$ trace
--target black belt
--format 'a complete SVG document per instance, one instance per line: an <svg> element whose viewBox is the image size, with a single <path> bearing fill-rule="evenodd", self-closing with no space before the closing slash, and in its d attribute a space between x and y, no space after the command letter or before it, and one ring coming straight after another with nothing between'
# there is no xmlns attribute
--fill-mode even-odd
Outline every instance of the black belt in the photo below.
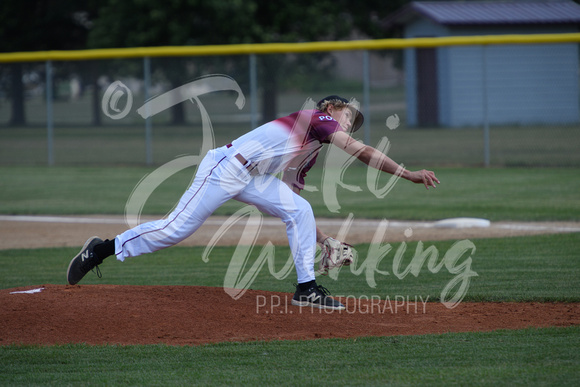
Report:
<svg viewBox="0 0 580 387"><path fill-rule="evenodd" d="M242 163L242 165L246 166L247 163L248 165L248 161L239 153L234 156L234 157Z"/></svg>
<svg viewBox="0 0 580 387"><path fill-rule="evenodd" d="M257 165L257 164L248 161L239 153L238 153L233 156L250 172L251 175L253 173ZM232 147L232 143L226 145L227 149L228 148Z"/></svg>

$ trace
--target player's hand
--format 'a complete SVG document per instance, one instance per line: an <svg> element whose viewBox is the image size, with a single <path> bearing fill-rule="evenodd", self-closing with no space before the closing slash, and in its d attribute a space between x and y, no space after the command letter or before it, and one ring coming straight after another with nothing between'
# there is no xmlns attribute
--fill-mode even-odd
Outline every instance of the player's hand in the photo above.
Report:
<svg viewBox="0 0 580 387"><path fill-rule="evenodd" d="M426 188L432 187L437 188L435 183L440 184L440 182L435 175L433 171L429 171L424 169L417 171L411 172L409 180L415 183L420 184L424 184Z"/></svg>

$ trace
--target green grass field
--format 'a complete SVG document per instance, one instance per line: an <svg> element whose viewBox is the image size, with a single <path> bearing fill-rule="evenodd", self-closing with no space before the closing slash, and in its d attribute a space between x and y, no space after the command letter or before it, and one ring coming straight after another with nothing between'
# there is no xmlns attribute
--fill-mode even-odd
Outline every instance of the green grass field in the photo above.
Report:
<svg viewBox="0 0 580 387"><path fill-rule="evenodd" d="M383 137L388 137L391 146L388 153L397 162L409 165L421 165L425 167L446 166L482 166L484 162L483 134L481 128L463 128L453 129L433 128L427 129L405 128L390 130L384 126L388 113L378 122L373 124L370 135L370 145L376 146ZM89 127L91 126L59 126L54 131L54 161L56 166L89 166L144 165L146 161L145 129L143 125ZM577 150L580 139L580 130L574 127L515 127L490 128L490 162L492 166L523 167L580 167L580 154ZM17 166L46 166L48 157L46 127L31 126L20 128L10 128L0 127L0 165ZM168 126L164 124L153 124L152 145L152 157L154 165L161 165L180 155L199 155L203 139L201 123L196 121L189 126ZM249 130L249 124L213 123L213 131L216 146L225 145ZM355 134L359 140L366 136L360 131Z"/></svg>
<svg viewBox="0 0 580 387"><path fill-rule="evenodd" d="M523 301L546 302L580 302L580 259L575 251L580 243L580 233L539 236L472 240L476 250L472 257L471 269L478 274L472 280L464 301ZM83 279L83 284L159 285L182 285L223 286L224 277L234 251L235 247L214 247L207 263L201 260L205 247L174 247L120 263L114 260L107 260L100 266L103 279L90 275ZM420 296L431 301L437 301L443 288L455 276L444 268L435 273L431 272L425 262L416 278L411 274L401 279L395 277L393 268L394 254L402 243L391 243L392 249L380 262L378 269L390 273L386 275L377 273L373 276L377 287L371 287L365 273L357 271L368 258L368 244L355 245L359 255L358 261L350 267L341 269L337 280L327 277L321 277L319 282L336 294L370 297L374 295L393 298L398 294ZM69 259L78 252L78 247L70 248L0 250L0 289L43 284L65 284L65 274ZM295 281L293 271L284 279L275 279L265 264L252 284L252 289L286 292L291 292ZM284 246L275 246L275 269L280 271L290 254L289 248ZM455 241L443 241L433 242L423 241L425 249L430 246L436 247L440 261ZM409 242L400 266L403 270L410 262L418 242ZM259 254L259 248L255 248L249 260L255 260Z"/></svg>
<svg viewBox="0 0 580 387"><path fill-rule="evenodd" d="M499 384L576 385L580 384L580 328L570 327L472 333L321 340L215 344L195 347L145 346L87 346L83 344L51 347L7 345L0 346L0 385L245 385L249 384L310 385L495 385ZM361 193L339 188L340 213L329 213L322 191L306 193L318 216L346 216L350 211L358 218L371 217L394 219L436 219L454 216L477 216L495 220L558 220L579 221L580 215L578 169L477 169L443 168L436 170L443 183L434 191L401 180L384 199L377 200L366 187L366 174L352 171L346 184L361 186ZM478 275L472 279L464 301L580 302L580 258L577 253L580 233L542 236L471 240L476 247L471 267ZM153 169L140 167L112 168L80 167L1 167L0 172L0 214L122 214L126 200L139 180ZM208 263L201 261L202 248L175 247L122 263L106 260L101 267L103 279L88 275L83 284L170 285L192 285L222 286L233 247L215 247ZM444 270L434 274L424 266L418 275L398 279L393 274L393 254L402 244L392 243L393 249L381 262L380 269L392 274L375 276L376 288L370 288L366 276L343 269L337 281L325 277L319 281L335 294L392 296L396 294L422 295L435 302L452 275ZM64 275L69 257L78 251L78 247L36 249L0 250L0 288L65 283ZM183 171L168 180L152 196L143 211L148 214L163 214L170 210L191 179L191 171ZM276 281L265 266L253 284L254 289L291 292L294 274ZM288 247L276 247L276 267L281 266L290 253ZM424 242L426 247L432 245L441 253L447 251L454 241ZM320 184L321 172L316 169L308 182L313 185ZM365 260L369 244L356 245L360 258ZM235 211L237 203L229 203L220 212L224 214ZM413 252L418 242L409 242L407 252ZM412 258L405 254L404 265Z"/></svg>
<svg viewBox="0 0 580 387"><path fill-rule="evenodd" d="M580 382L578 367L579 360L580 332L579 327L572 327L479 333L452 333L440 335L410 336L340 340L318 340L303 342L292 341L218 344L198 347L138 346L104 346L92 347L81 345L42 347L5 346L0 349L0 384L5 385L268 385L318 385L322 386L355 385L365 386L380 385L535 385L574 386Z"/></svg>
<svg viewBox="0 0 580 387"><path fill-rule="evenodd" d="M453 333L438 335L382 337L370 337L357 339L213 344L196 347L172 347L160 345L136 346L87 346L83 344L51 347L6 345L0 347L0 384L7 385L103 384L108 385L243 385L247 384L366 385L437 385L460 384L479 385L523 383L557 385L574 385L580 382L579 327L473 333ZM509 238L494 240L473 240L477 250L473 257L472 269L479 274L474 279L464 301L503 301L580 302L580 262L576 252L580 239L579 233L550 236ZM123 263L105 261L101 267L103 279L90 275L82 282L86 284L177 285L197 285L222 286L225 271L233 251L230 247L215 247L208 264L201 261L202 248L176 247ZM63 284L68 259L79 248L54 248L48 249L0 251L1 288L50 283ZM370 288L364 276L342 270L337 281L325 278L318 281L338 294L392 297L396 294L420 295L434 302L451 276L448 272L432 273L424 267L416 278L409 276L401 280L391 276L377 276L377 288ZM289 292L294 279L275 280L264 267L251 288ZM281 264L289 252L287 247L276 249L276 262ZM391 271L393 256L386 256L380 269ZM429 244L444 252L451 242L433 242ZM369 245L356 245L362 256Z"/></svg>
<svg viewBox="0 0 580 387"><path fill-rule="evenodd" d="M423 187L400 179L386 197L378 200L368 187L369 181L365 168L354 164L346 171L343 183L361 188L358 193L335 184L322 189L323 168L317 166L309 174L307 182L318 191L302 193L312 204L316 217L345 217L351 212L358 218L433 220L456 216L483 217L493 221L506 220L539 221L580 221L580 202L577 195L580 191L579 168L489 168L435 168L442 185L428 191ZM137 184L156 168L134 167L100 168L95 167L0 167L0 214L124 214L126 201ZM195 168L187 168L162 181L144 206L144 214L163 215L172 209L191 181ZM215 214L230 214L242 206L238 202L230 201ZM333 202L329 197L335 197L341 208L336 212L331 212L328 207ZM386 175L377 184L382 187L388 180ZM327 168L325 173L331 173L333 168Z"/></svg>

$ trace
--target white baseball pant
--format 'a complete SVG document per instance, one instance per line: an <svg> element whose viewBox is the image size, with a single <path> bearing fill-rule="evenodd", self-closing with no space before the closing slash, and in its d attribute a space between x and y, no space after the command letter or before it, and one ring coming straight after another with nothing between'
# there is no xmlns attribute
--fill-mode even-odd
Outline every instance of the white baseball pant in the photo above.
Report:
<svg viewBox="0 0 580 387"><path fill-rule="evenodd" d="M232 147L225 146L208 152L200 164L192 185L183 195L174 211L164 219L144 223L117 236L115 240L116 255L118 260L122 261L126 258L152 252L175 245L194 233L216 209L231 198L245 203L254 205L263 213L280 218L285 223L288 238L296 269L298 283L304 283L315 279L314 264L316 249L316 227L312 208L307 201L295 193L284 183L276 177L269 175L251 176L249 172L235 156L238 152Z"/></svg>

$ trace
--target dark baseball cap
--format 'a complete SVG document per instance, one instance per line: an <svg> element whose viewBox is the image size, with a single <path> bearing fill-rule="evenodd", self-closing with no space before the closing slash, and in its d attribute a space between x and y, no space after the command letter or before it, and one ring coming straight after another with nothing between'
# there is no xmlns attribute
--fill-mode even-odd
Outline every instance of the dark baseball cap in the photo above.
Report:
<svg viewBox="0 0 580 387"><path fill-rule="evenodd" d="M341 97L337 95L330 95L320 100L317 104L317 109L321 110L322 105L326 101L333 102L337 102L339 101L345 103L350 110L352 111L354 119L351 130L353 132L357 131L361 127L364 122L364 115L360 112L358 103L356 100L350 101L345 98Z"/></svg>

